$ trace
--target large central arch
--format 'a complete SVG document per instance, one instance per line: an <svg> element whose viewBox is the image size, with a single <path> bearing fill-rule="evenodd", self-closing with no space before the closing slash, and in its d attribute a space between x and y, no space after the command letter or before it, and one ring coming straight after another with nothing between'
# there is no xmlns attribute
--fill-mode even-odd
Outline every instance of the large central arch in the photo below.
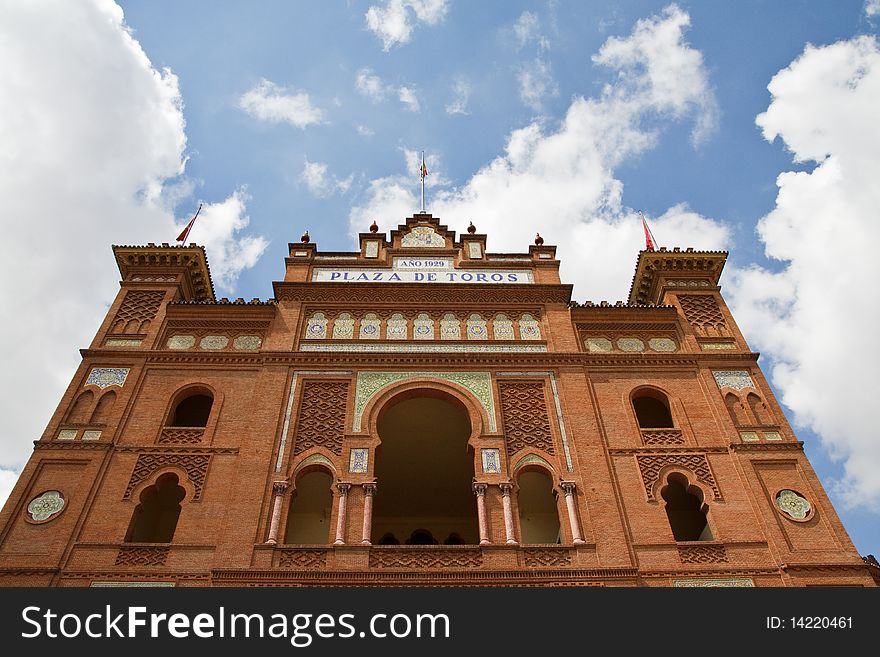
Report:
<svg viewBox="0 0 880 657"><path fill-rule="evenodd" d="M456 543L476 544L479 540L475 500L472 490L473 476L473 454L468 444L472 429L468 413L463 404L451 395L432 389L412 389L392 398L383 407L378 417L377 430L381 443L377 451L375 472L378 485L373 518L372 539L374 544L407 544Z"/></svg>

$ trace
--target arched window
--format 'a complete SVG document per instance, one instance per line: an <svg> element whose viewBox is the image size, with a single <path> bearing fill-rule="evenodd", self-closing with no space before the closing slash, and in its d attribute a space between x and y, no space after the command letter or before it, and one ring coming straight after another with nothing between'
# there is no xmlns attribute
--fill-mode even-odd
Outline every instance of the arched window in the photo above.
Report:
<svg viewBox="0 0 880 657"><path fill-rule="evenodd" d="M633 406L637 419L640 428L673 428L674 426L667 398L663 393L649 389L644 389L637 392L632 399Z"/></svg>
<svg viewBox="0 0 880 657"><path fill-rule="evenodd" d="M101 397L91 417L91 424L105 424L109 418L116 400L116 393L110 390Z"/></svg>
<svg viewBox="0 0 880 657"><path fill-rule="evenodd" d="M747 397L747 402L755 418L756 424L763 425L771 424L768 408L758 395L750 392Z"/></svg>
<svg viewBox="0 0 880 657"><path fill-rule="evenodd" d="M178 401L171 415L171 419L167 426L180 427L206 427L213 403L213 397L207 391L199 391Z"/></svg>
<svg viewBox="0 0 880 657"><path fill-rule="evenodd" d="M739 398L734 394L729 392L725 396L725 404L732 419L736 427L749 424L745 408Z"/></svg>
<svg viewBox="0 0 880 657"><path fill-rule="evenodd" d="M661 490L661 495L666 503L666 512L674 537L676 541L710 541L714 539L707 520L707 515L708 508L704 508L702 492L699 488L689 485L686 477L674 473L669 475L666 486Z"/></svg>
<svg viewBox="0 0 880 657"><path fill-rule="evenodd" d="M559 516L551 478L542 471L529 470L524 472L517 477L519 489L517 496L517 502L519 513L521 540L521 544L553 544L561 542Z"/></svg>
<svg viewBox="0 0 880 657"><path fill-rule="evenodd" d="M67 422L75 424L85 424L88 420L88 413L94 401L94 394L90 391L85 391L77 398L67 417Z"/></svg>
<svg viewBox="0 0 880 657"><path fill-rule="evenodd" d="M179 484L178 476L173 473L167 473L160 476L154 485L149 486L140 494L140 502L134 512L126 537L124 542L143 543L170 543L173 538L181 509L180 503L187 493Z"/></svg>
<svg viewBox="0 0 880 657"><path fill-rule="evenodd" d="M332 510L332 478L325 470L314 470L301 475L296 481L295 490L288 513L285 538L285 544L328 544L330 535L330 518Z"/></svg>

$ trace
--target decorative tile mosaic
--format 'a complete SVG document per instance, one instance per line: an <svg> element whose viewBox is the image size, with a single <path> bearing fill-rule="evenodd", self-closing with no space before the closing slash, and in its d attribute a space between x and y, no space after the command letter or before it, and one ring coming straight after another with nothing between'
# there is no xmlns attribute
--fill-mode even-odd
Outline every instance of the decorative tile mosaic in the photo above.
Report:
<svg viewBox="0 0 880 657"><path fill-rule="evenodd" d="M441 236L432 228L428 226L416 226L406 235L401 239L401 247L417 247L444 248L446 245L445 239Z"/></svg>
<svg viewBox="0 0 880 657"><path fill-rule="evenodd" d="M540 328L537 322L531 314L526 313L521 316L519 322L520 339L525 340L538 340L542 339Z"/></svg>
<svg viewBox="0 0 880 657"><path fill-rule="evenodd" d="M660 352L674 352L677 350L677 346L674 340L667 338L650 338L648 342L651 349Z"/></svg>
<svg viewBox="0 0 880 657"><path fill-rule="evenodd" d="M540 465L550 471L553 470L552 466L544 459L534 454L530 454L518 460L513 469L514 473L524 466L530 464Z"/></svg>
<svg viewBox="0 0 880 657"><path fill-rule="evenodd" d="M303 257L308 256L308 251L295 251L293 255L295 256L293 257Z"/></svg>
<svg viewBox="0 0 880 657"><path fill-rule="evenodd" d="M747 371L722 371L713 371L713 375L719 388L731 388L737 390L751 387L754 388L754 384Z"/></svg>
<svg viewBox="0 0 880 657"><path fill-rule="evenodd" d="M337 344L323 343L304 343L300 345L300 352L364 352L369 353L386 352L409 353L547 353L547 345L515 344L495 344L424 342L408 343L341 343Z"/></svg>
<svg viewBox="0 0 880 657"><path fill-rule="evenodd" d="M403 380L418 378L436 378L457 383L472 393L480 402L487 414L489 421L489 431L494 433L496 429L496 421L491 382L491 378L488 372L430 372L426 371L412 372L388 372L360 371L357 376L356 399L353 420L353 431L357 432L361 431L362 414L369 400L385 387Z"/></svg>
<svg viewBox="0 0 880 657"><path fill-rule="evenodd" d="M360 321L359 338L363 340L366 339L379 339L381 332L381 321L375 313L367 313Z"/></svg>
<svg viewBox="0 0 880 657"><path fill-rule="evenodd" d="M782 437L780 433L775 431L768 431L764 432L764 436L765 440L770 441L781 441Z"/></svg>
<svg viewBox="0 0 880 657"><path fill-rule="evenodd" d="M307 324L305 337L308 339L325 339L327 336L327 328L328 320L323 313L315 312L309 319Z"/></svg>
<svg viewBox="0 0 880 657"><path fill-rule="evenodd" d="M229 343L228 337L221 335L207 335L202 338L199 343L200 349L209 350L218 350L226 348Z"/></svg>
<svg viewBox="0 0 880 657"><path fill-rule="evenodd" d="M495 315L492 322L493 332L493 338L496 340L515 340L513 322L504 314L500 313Z"/></svg>
<svg viewBox="0 0 880 657"><path fill-rule="evenodd" d="M442 318L440 324L440 338L443 340L461 340L461 326L459 321L453 313L446 313Z"/></svg>
<svg viewBox="0 0 880 657"><path fill-rule="evenodd" d="M295 471L296 472L309 465L319 463L328 467L330 471L335 472L335 467L330 459L323 455L315 453L306 458L297 465Z"/></svg>
<svg viewBox="0 0 880 657"><path fill-rule="evenodd" d="M500 450L496 448L482 448L481 453L483 472L486 473L501 473L500 454Z"/></svg>
<svg viewBox="0 0 880 657"><path fill-rule="evenodd" d="M349 473L368 473L368 466L369 448L353 448L350 450L349 469Z"/></svg>
<svg viewBox="0 0 880 657"><path fill-rule="evenodd" d="M481 245L479 242L471 241L468 244L468 257L471 259L482 259L482 254Z"/></svg>
<svg viewBox="0 0 880 657"><path fill-rule="evenodd" d="M701 578L697 579L677 579L673 581L673 587L684 587L688 588L707 587L754 587L754 581L750 578Z"/></svg>
<svg viewBox="0 0 880 657"><path fill-rule="evenodd" d="M740 437L743 442L754 442L759 440L758 433L753 431L740 431Z"/></svg>
<svg viewBox="0 0 880 657"><path fill-rule="evenodd" d="M133 348L140 347L142 343L141 339L108 338L105 342L105 346L112 347L124 347Z"/></svg>
<svg viewBox="0 0 880 657"><path fill-rule="evenodd" d="M621 338L617 340L617 345L620 350L626 352L640 352L644 350L645 346L643 341L637 338Z"/></svg>
<svg viewBox="0 0 880 657"><path fill-rule="evenodd" d="M167 349L183 350L192 348L196 342L195 336L189 335L173 335L167 340L166 345Z"/></svg>
<svg viewBox="0 0 880 657"><path fill-rule="evenodd" d="M102 432L101 430L85 430L82 436L82 440L87 441L95 441L100 439Z"/></svg>
<svg viewBox="0 0 880 657"><path fill-rule="evenodd" d="M379 242L375 240L370 240L365 243L365 258L377 258L379 251Z"/></svg>
<svg viewBox="0 0 880 657"><path fill-rule="evenodd" d="M483 319L481 315L475 313L470 315L469 319L466 322L466 327L467 339L472 340L487 340L488 338L487 322Z"/></svg>
<svg viewBox="0 0 880 657"><path fill-rule="evenodd" d="M408 336L408 320L400 313L395 313L386 321L386 339L393 340L406 340Z"/></svg>
<svg viewBox="0 0 880 657"><path fill-rule="evenodd" d="M86 381L86 385L95 385L100 388L103 389L113 385L123 386L131 368L93 368L90 373Z"/></svg>
<svg viewBox="0 0 880 657"><path fill-rule="evenodd" d="M701 342L700 345L701 350L709 351L716 350L732 350L736 349L736 344L732 342Z"/></svg>
<svg viewBox="0 0 880 657"><path fill-rule="evenodd" d="M538 256L539 259L551 259L552 255L549 253L539 253Z"/></svg>
<svg viewBox="0 0 880 657"><path fill-rule="evenodd" d="M27 512L34 522L42 522L47 520L61 512L64 507L66 502L60 491L54 490L48 490L35 498L27 505Z"/></svg>
<svg viewBox="0 0 880 657"><path fill-rule="evenodd" d="M584 342L587 352L602 353L612 351L613 347L612 342L605 338L587 338Z"/></svg>
<svg viewBox="0 0 880 657"><path fill-rule="evenodd" d="M242 335L236 337L233 342L233 347L238 350L255 350L260 349L262 342L261 337L253 335Z"/></svg>
<svg viewBox="0 0 880 657"><path fill-rule="evenodd" d="M354 336L354 320L351 314L346 312L342 312L336 318L333 327L333 339L352 339Z"/></svg>
<svg viewBox="0 0 880 657"><path fill-rule="evenodd" d="M56 438L58 440L73 440L77 437L78 430L74 429L62 429L58 434Z"/></svg>
<svg viewBox="0 0 880 657"><path fill-rule="evenodd" d="M793 519L801 520L806 519L811 510L811 506L809 502L806 498L794 491L786 489L779 492L776 497L776 504L778 508Z"/></svg>
<svg viewBox="0 0 880 657"><path fill-rule="evenodd" d="M414 340L433 340L435 333L433 320L427 313L420 313L414 321L413 336Z"/></svg>

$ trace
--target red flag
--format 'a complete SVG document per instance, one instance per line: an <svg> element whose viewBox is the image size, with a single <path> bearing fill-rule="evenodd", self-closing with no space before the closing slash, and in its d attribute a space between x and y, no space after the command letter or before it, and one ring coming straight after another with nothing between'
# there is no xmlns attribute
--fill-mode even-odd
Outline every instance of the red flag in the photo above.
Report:
<svg viewBox="0 0 880 657"><path fill-rule="evenodd" d="M655 246L654 242L653 237L644 217L642 216L643 227L645 235L646 245L646 250L655 250Z"/></svg>
<svg viewBox="0 0 880 657"><path fill-rule="evenodd" d="M420 170L420 174L422 178L427 177L428 173L425 162L423 156Z"/></svg>
<svg viewBox="0 0 880 657"><path fill-rule="evenodd" d="M198 209L196 213L176 239L176 241L181 242L185 242L188 236L201 209L202 205L200 204Z"/></svg>

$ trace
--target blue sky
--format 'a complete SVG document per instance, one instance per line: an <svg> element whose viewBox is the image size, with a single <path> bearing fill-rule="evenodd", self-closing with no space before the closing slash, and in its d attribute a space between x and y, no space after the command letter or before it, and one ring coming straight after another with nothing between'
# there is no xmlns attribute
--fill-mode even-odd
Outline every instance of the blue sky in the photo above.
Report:
<svg viewBox="0 0 880 657"><path fill-rule="evenodd" d="M494 250L525 250L535 230L561 247L566 279L576 284L576 299L624 299L641 242L637 211L648 215L660 244L731 250L723 289L810 456L861 554L880 551L880 454L869 411L878 357L863 348L880 327L877 310L865 307L860 287L870 275L866 236L875 225L880 158L874 114L880 107L880 2L844 2L464 2L460 0L368 0L364 2L119 2L125 17L107 0L61 8L36 0L9 7L0 97L0 136L11 146L0 160L3 222L12 236L2 248L8 274L3 300L22 313L38 313L30 301L54 290L65 298L58 309L27 329L5 328L5 343L43 348L39 362L15 361L1 383L7 390L23 384L43 391L4 420L0 462L9 483L28 457L27 445L40 433L111 298L116 281L109 242L171 241L201 201L206 208L191 238L207 245L220 296L269 298L288 246L305 228L323 250L348 250L374 217L385 231L419 208L415 151L429 152L428 207L458 231L472 219ZM33 243L23 215L44 227L45 266L36 276L15 243ZM58 284L72 246L81 254L80 281Z"/></svg>

